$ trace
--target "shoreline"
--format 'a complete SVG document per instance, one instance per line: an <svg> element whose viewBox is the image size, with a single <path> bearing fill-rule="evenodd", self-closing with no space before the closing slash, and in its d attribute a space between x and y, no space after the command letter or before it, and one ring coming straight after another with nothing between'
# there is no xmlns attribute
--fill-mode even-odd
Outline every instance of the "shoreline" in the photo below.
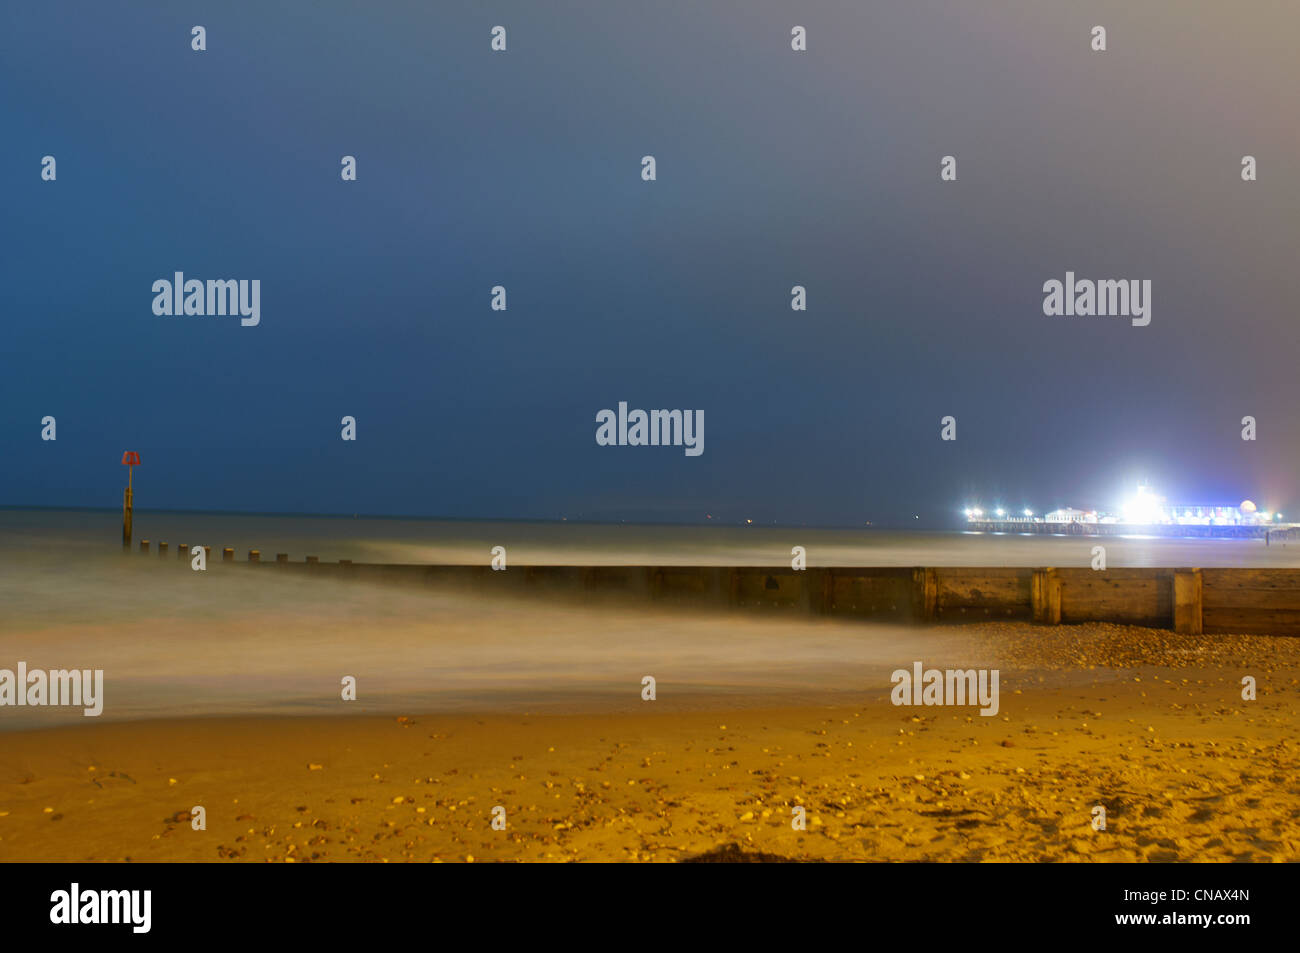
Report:
<svg viewBox="0 0 1300 953"><path fill-rule="evenodd" d="M660 686L658 699L632 711L179 718L6 732L6 759L0 771L0 860L189 861L675 861L735 850L789 860L944 861L1300 861L1300 747L1293 739L1300 720L1299 641L1261 637L1184 637L1116 627L969 626L967 634L1004 665L1000 713L982 718L977 708L895 706L876 688L848 705L765 705L761 691L740 695L749 707L691 708ZM1258 700L1240 700L1242 673L1258 678ZM207 830L195 832L185 815L197 804L207 811ZM1107 810L1107 830L1092 830L1092 809L1099 803ZM492 829L492 807L506 808L506 830ZM806 830L790 827L795 805L806 810Z"/></svg>

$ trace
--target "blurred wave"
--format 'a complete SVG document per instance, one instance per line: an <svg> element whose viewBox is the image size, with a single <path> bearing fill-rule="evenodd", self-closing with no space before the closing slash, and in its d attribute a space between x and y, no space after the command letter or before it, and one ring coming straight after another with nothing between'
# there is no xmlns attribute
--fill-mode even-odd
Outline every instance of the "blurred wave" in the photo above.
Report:
<svg viewBox="0 0 1300 953"><path fill-rule="evenodd" d="M646 674L658 680L658 705L832 704L854 698L881 701L890 671L918 659L977 666L979 650L955 633L805 616L693 614L657 607L593 607L540 600L488 600L472 594L347 582L331 577L220 566L220 546L260 547L268 560L276 551L369 561L486 562L491 545L509 546L511 563L672 563L788 565L791 542L807 546L811 564L942 564L938 557L983 554L985 563L1026 546L1071 545L1087 557L1092 541L976 539L948 536L661 527L449 523L181 514L140 514L136 536L213 546L212 565L206 573L191 572L185 559L120 553L117 514L0 511L0 667L104 669L105 720L227 714L407 713L449 710L636 708ZM78 709L0 707L0 730L85 722ZM1219 544L1195 541L1199 557L1170 556L1170 541L1134 541L1131 552L1107 540L1111 566L1137 551L1164 563L1212 565L1204 555ZM357 678L358 701L341 702L341 678ZM1053 558L1035 557L1036 564L1065 563L1058 548Z"/></svg>

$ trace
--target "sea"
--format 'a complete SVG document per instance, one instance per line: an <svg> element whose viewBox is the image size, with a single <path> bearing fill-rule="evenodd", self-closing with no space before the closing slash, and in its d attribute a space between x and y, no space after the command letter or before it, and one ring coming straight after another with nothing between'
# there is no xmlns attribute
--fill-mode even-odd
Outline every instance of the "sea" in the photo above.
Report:
<svg viewBox="0 0 1300 953"><path fill-rule="evenodd" d="M698 615L657 607L601 607L339 581L336 575L232 571L219 563L225 546L245 559L248 551L354 562L488 564L494 546L506 547L508 565L790 565L792 546L804 546L809 566L1088 566L1093 545L1106 545L1108 566L1300 567L1300 546L1244 540L1057 537L763 527L497 522L141 511L135 514L135 540L150 539L152 554L122 553L120 513L114 511L0 510L0 669L103 669L105 682L104 721L242 715L426 714L430 712L639 710L646 675L657 680L657 705L711 707L887 703L890 671L913 663L970 666L980 663L978 645L955 632L795 614ZM0 732L87 723L78 709L0 706ZM212 547L208 571L193 572L174 553L181 544ZM356 678L357 700L342 700L343 678ZM170 547L166 560L155 553L164 539Z"/></svg>

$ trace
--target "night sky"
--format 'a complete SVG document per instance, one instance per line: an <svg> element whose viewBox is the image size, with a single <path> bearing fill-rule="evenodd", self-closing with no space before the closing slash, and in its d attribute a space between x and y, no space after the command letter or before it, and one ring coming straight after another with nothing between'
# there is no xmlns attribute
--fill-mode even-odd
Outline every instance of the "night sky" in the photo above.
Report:
<svg viewBox="0 0 1300 953"><path fill-rule="evenodd" d="M136 507L461 517L755 522L945 526L964 505L1110 505L1144 478L1173 501L1257 503L1300 513L1300 269L1295 260L1300 219L1300 75L1293 50L1300 10L1293 2L959 2L457 3L57 3L0 9L0 328L1 506L118 507L126 448L141 452ZM1151 279L1152 323L1140 329L1121 317L1045 317L1042 284L1070 270L1080 277ZM623 400L638 408L703 409L706 449L596 446L596 413ZM152 283L177 271L198 279L261 279L261 319L154 316ZM958 181L940 182L941 156L956 156ZM958 440L940 441L940 417L957 416ZM808 52L790 51L793 25L808 28ZM1108 51L1090 51L1092 25L1107 27ZM494 25L507 27L508 52L489 50ZM356 156L358 181L340 180L341 156ZM190 50L192 25L207 27L207 52ZM658 181L641 181L641 156L656 156ZM1259 181L1241 181L1245 154L1258 157ZM1258 441L1240 439L1242 416L1258 418ZM807 287L808 311L790 310L794 284ZM496 284L507 287L508 311L488 307ZM356 417L358 440L340 440L342 416ZM42 156L57 158L57 181L41 181ZM41 441L43 416L57 417L57 441Z"/></svg>

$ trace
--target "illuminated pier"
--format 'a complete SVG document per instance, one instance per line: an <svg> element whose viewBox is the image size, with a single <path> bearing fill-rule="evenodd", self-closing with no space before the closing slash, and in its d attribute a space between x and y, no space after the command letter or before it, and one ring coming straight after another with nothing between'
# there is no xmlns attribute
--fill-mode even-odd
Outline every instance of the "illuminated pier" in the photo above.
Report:
<svg viewBox="0 0 1300 953"><path fill-rule="evenodd" d="M1141 536L1195 538L1294 539L1300 524L1282 522L1283 514L1261 510L1249 499L1237 504L1171 504L1142 484L1135 494L1115 512L1062 507L1039 516L1027 508L1016 514L999 505L987 511L979 506L966 507L965 514L968 531L989 533L1106 536Z"/></svg>
<svg viewBox="0 0 1300 953"><path fill-rule="evenodd" d="M1300 539L1300 524L1275 524L1215 525L1149 524L1089 521L1049 522L1043 520L967 518L967 532L1035 535L1134 536L1197 538L1293 540Z"/></svg>

